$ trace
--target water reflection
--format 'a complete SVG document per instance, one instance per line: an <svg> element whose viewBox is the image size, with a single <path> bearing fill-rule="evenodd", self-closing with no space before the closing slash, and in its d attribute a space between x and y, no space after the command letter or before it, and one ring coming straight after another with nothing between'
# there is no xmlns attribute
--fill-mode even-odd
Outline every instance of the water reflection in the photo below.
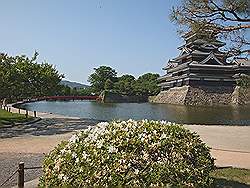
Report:
<svg viewBox="0 0 250 188"><path fill-rule="evenodd" d="M178 105L161 104L141 103L113 103L107 104L99 103L92 101L80 101L56 102L42 101L39 102L24 104L23 107L29 110L33 110L45 112L50 112L70 116L75 116L84 118L88 118L104 120L122 119L123 120L132 118L133 119L147 119L162 120L162 119L179 123L198 124L218 124L241 125L250 125L250 106L238 107L224 106L218 107L203 106L199 107Z"/></svg>

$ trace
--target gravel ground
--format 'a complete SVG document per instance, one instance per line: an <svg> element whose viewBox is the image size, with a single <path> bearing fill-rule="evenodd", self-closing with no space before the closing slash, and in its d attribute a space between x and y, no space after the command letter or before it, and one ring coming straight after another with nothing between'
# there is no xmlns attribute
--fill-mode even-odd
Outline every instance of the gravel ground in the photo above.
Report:
<svg viewBox="0 0 250 188"><path fill-rule="evenodd" d="M59 118L47 118L39 121L35 123L26 125L20 125L9 128L0 128L0 138L7 138L24 136L28 136L33 135L33 136L48 135L52 135L65 133L83 129L87 128L88 126L92 126L101 121L89 119L79 119Z"/></svg>
<svg viewBox="0 0 250 188"><path fill-rule="evenodd" d="M62 140L68 139L71 133L77 130L85 129L89 126L93 126L100 121L87 119L63 118L59 118L45 118L38 122L32 124L26 125L20 125L8 128L0 128L0 186L17 168L20 161L24 162L26 167L42 166L43 153L47 153L58 144ZM42 175L42 169L37 169L35 170L25 170L25 182L32 180ZM15 175L2 187L10 187L16 184L17 180L17 175Z"/></svg>
<svg viewBox="0 0 250 188"><path fill-rule="evenodd" d="M24 162L26 168L27 167L42 166L42 161L44 154L21 153L0 153L0 184L2 184L7 178L11 176L13 172L17 169L19 162ZM25 170L25 182L28 181L32 180L42 175L42 171L41 169L38 169L34 170ZM17 181L17 174L16 174L7 182L2 186L7 188L16 185Z"/></svg>

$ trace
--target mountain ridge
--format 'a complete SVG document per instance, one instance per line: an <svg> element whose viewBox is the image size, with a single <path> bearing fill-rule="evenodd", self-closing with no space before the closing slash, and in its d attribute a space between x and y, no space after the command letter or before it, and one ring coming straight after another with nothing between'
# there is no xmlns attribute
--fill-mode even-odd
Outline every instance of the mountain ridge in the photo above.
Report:
<svg viewBox="0 0 250 188"><path fill-rule="evenodd" d="M62 85L64 85L68 86L73 89L74 88L76 88L77 89L91 87L88 85L77 82L65 80L63 80L59 83Z"/></svg>

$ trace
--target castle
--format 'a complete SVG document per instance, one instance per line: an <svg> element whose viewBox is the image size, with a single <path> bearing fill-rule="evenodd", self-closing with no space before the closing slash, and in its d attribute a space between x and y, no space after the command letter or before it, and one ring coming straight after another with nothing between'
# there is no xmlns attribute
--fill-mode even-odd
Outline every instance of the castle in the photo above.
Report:
<svg viewBox="0 0 250 188"><path fill-rule="evenodd" d="M190 32L185 35L184 34L185 44L179 47L180 55L177 57L168 61L167 65L163 68L167 73L158 79L161 90L160 94L154 99L154 102L175 104L196 105L215 105L238 104L248 103L250 92L248 88L243 95L240 88L236 86L237 80L243 75L250 75L250 61L243 59L237 59L229 63L226 60L226 54L219 49L226 44L209 35L201 32L200 34Z"/></svg>

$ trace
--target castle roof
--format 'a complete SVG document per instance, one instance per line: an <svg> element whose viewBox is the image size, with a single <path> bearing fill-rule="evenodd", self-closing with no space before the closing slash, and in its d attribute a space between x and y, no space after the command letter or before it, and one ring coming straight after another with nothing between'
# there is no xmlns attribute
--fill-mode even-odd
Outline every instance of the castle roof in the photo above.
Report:
<svg viewBox="0 0 250 188"><path fill-rule="evenodd" d="M238 65L239 66L250 66L250 59L242 58L239 58L235 59L231 62Z"/></svg>

